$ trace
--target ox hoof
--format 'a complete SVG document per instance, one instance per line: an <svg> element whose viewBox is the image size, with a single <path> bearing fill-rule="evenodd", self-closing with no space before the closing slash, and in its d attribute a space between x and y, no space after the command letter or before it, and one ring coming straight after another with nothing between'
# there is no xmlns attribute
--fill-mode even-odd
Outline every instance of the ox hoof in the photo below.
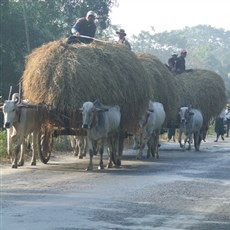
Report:
<svg viewBox="0 0 230 230"><path fill-rule="evenodd" d="M103 165L99 165L98 168L98 170L103 170L104 168L104 166Z"/></svg>
<svg viewBox="0 0 230 230"><path fill-rule="evenodd" d="M18 162L18 166L23 166L24 164L24 162Z"/></svg>
<svg viewBox="0 0 230 230"><path fill-rule="evenodd" d="M31 166L36 166L36 162L31 162Z"/></svg>
<svg viewBox="0 0 230 230"><path fill-rule="evenodd" d="M136 156L137 161L138 160L142 160L143 158L143 153L138 153Z"/></svg>
<svg viewBox="0 0 230 230"><path fill-rule="evenodd" d="M107 164L106 168L112 168L113 164L111 162Z"/></svg>
<svg viewBox="0 0 230 230"><path fill-rule="evenodd" d="M115 165L120 166L121 166L121 160L119 159L117 159L117 164Z"/></svg>
<svg viewBox="0 0 230 230"><path fill-rule="evenodd" d="M93 167L88 167L84 170L87 171L93 171Z"/></svg>
<svg viewBox="0 0 230 230"><path fill-rule="evenodd" d="M83 156L79 156L79 159L83 159Z"/></svg>
<svg viewBox="0 0 230 230"><path fill-rule="evenodd" d="M12 168L17 168L17 165L12 165Z"/></svg>

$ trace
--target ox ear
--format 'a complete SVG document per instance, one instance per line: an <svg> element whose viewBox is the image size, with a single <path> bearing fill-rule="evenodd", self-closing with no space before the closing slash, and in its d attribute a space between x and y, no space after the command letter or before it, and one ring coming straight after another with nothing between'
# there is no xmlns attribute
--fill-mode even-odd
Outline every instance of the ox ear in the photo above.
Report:
<svg viewBox="0 0 230 230"><path fill-rule="evenodd" d="M148 109L147 113L149 114L154 112L154 110L152 109Z"/></svg>
<svg viewBox="0 0 230 230"><path fill-rule="evenodd" d="M190 103L188 106L189 111L191 108L192 110L192 105Z"/></svg>
<svg viewBox="0 0 230 230"><path fill-rule="evenodd" d="M96 106L100 106L101 104L101 100L99 99L97 99L92 103Z"/></svg>
<svg viewBox="0 0 230 230"><path fill-rule="evenodd" d="M28 108L28 106L21 104L17 104L17 102L15 102L16 106L19 108Z"/></svg>
<svg viewBox="0 0 230 230"><path fill-rule="evenodd" d="M3 112L3 106L0 106L0 112Z"/></svg>
<svg viewBox="0 0 230 230"><path fill-rule="evenodd" d="M105 108L99 108L97 107L95 108L97 112L107 112L109 110Z"/></svg>

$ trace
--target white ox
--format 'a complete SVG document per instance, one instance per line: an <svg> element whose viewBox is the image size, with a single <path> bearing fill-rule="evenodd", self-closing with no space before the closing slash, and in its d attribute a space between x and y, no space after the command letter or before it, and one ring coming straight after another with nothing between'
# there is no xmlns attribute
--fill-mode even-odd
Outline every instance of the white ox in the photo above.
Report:
<svg viewBox="0 0 230 230"><path fill-rule="evenodd" d="M100 160L99 164L98 169L104 169L103 162L103 157L104 145L106 141L110 150L110 154L107 166L108 168L112 166L112 160L116 165L117 160L115 156L118 150L117 146L118 142L120 123L121 115L119 106L108 106L102 105L99 101L91 102L89 101L84 103L82 108L80 109L82 112L82 128L87 129L87 149L89 153L90 157L89 164L87 170L93 170L93 156L95 152L95 146L99 146Z"/></svg>
<svg viewBox="0 0 230 230"><path fill-rule="evenodd" d="M160 132L166 116L164 108L162 104L158 102L155 102L149 101L149 107L147 113L144 120L140 122L140 126L145 129L144 130L143 136L140 138L141 140L139 152L137 156L138 159L142 158L143 149L144 149L146 142L147 142L148 147L147 154L147 158L150 158L150 152L154 158L158 159L159 157L158 151L159 143L159 138Z"/></svg>
<svg viewBox="0 0 230 230"><path fill-rule="evenodd" d="M199 151L200 144L202 139L201 129L202 129L203 122L203 118L202 114L199 110L195 109L194 109L190 106L188 107L181 107L179 112L180 120L179 135L178 139L180 146L180 147L185 148L186 143L188 142L188 148L186 149L191 150L192 134L194 134L194 142L195 150L198 151ZM182 143L182 134L184 131L185 135L184 146Z"/></svg>
<svg viewBox="0 0 230 230"><path fill-rule="evenodd" d="M24 153L23 147L25 146L25 138L30 134L32 134L32 149L33 153L32 156L31 165L36 165L36 156L35 154L36 150L40 151L40 146L38 146L39 136L40 129L42 124L42 119L37 110L33 109L25 108L25 106L18 104L13 95L12 100L6 100L3 105L4 122L4 126L7 130L7 150L12 159L12 168L18 168L18 155L21 147L21 153L19 161L19 165L23 165L24 157L23 155Z"/></svg>

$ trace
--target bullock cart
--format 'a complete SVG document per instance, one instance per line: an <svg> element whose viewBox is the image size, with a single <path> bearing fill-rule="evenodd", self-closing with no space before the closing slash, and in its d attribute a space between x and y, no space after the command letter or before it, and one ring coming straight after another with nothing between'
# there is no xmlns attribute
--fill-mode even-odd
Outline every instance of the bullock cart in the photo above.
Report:
<svg viewBox="0 0 230 230"><path fill-rule="evenodd" d="M143 67L139 61L135 53L122 46L113 44L99 44L93 43L89 45L79 44L68 45L63 44L63 40L58 40L46 44L36 49L28 56L24 72L21 80L23 97L30 101L35 106L39 105L39 109L45 108L46 114L45 125L44 140L41 144L42 148L47 145L44 150L49 149L50 143L47 139L59 135L85 135L85 131L81 129L82 119L81 114L79 111L85 101L94 101L98 99L105 105L119 105L121 113L121 129L119 141L119 155L122 155L123 143L123 139L130 133L135 133L139 126L139 120L148 107L148 102L153 96L153 91L151 86L151 82ZM43 152L46 158L46 151Z"/></svg>

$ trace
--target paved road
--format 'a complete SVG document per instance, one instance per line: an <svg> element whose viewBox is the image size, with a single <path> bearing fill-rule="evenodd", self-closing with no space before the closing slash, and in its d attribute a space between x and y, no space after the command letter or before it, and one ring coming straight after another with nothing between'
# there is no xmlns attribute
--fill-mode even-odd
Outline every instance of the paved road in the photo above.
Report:
<svg viewBox="0 0 230 230"><path fill-rule="evenodd" d="M182 151L178 144L162 142L159 160L145 160L140 161L135 159L135 150L125 149L121 167L98 171L95 163L95 170L91 172L84 172L88 162L88 158L83 160L76 159L69 153L55 153L47 166L39 162L37 166L31 167L27 161L25 166L18 169L11 169L9 164L3 164L1 168L1 230L65 230L88 229L134 229L147 230L151 229L168 230L178 230L182 229L191 230L230 230L230 140L221 141L214 143L212 138L208 138L206 143L202 143L200 152L190 151ZM94 162L98 163L98 157L95 157Z"/></svg>

